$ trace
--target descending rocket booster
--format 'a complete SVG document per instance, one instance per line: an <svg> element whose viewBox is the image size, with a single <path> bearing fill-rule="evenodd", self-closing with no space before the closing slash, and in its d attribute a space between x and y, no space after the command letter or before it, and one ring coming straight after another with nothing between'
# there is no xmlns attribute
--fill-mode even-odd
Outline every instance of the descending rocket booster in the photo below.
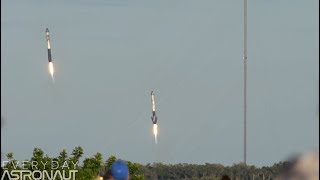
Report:
<svg viewBox="0 0 320 180"><path fill-rule="evenodd" d="M155 142L157 145L157 138L158 130L157 119L155 107L155 97L153 91L151 91L151 95L152 107L152 115L151 119L153 123L153 132L154 134Z"/></svg>
<svg viewBox="0 0 320 180"><path fill-rule="evenodd" d="M46 37L47 41L48 57L49 64L48 66L49 72L53 80L54 80L54 67L52 61L51 53L50 38L49 30L50 29L46 28Z"/></svg>
<svg viewBox="0 0 320 180"><path fill-rule="evenodd" d="M151 117L153 124L157 124L157 119L155 105L155 97L153 91L151 91L151 95L152 107L152 117Z"/></svg>
<svg viewBox="0 0 320 180"><path fill-rule="evenodd" d="M50 39L49 29L47 27L46 30L46 37L47 41L48 55L48 61L51 62L52 62L51 52Z"/></svg>

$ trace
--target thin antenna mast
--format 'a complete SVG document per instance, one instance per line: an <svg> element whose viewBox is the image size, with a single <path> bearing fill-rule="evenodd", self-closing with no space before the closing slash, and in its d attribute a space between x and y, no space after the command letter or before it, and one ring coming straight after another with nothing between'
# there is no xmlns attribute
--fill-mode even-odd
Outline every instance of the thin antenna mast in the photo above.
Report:
<svg viewBox="0 0 320 180"><path fill-rule="evenodd" d="M247 118L247 0L244 0L244 54L243 58L244 62L244 115L243 113L244 117L244 162L246 165L247 151L247 146L246 148L247 143L246 139L247 139Z"/></svg>

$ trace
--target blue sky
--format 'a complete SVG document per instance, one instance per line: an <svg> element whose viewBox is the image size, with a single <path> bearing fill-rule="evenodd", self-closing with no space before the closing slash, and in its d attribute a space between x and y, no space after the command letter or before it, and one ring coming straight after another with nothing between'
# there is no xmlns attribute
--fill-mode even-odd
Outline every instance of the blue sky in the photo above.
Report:
<svg viewBox="0 0 320 180"><path fill-rule="evenodd" d="M33 148L38 146L51 156L56 156L64 148L71 152L74 147L79 145L84 147L86 157L100 151L106 157L114 155L120 158L142 163L154 162L173 163L221 163L225 165L241 162L243 158L243 19L243 2L232 0L175 0L153 1L141 0L133 1L125 0L63 1L31 1L6 0L2 1L1 28L1 113L5 121L1 134L2 145L1 150L3 154L14 151L16 159L21 160L31 157ZM258 166L269 165L284 159L293 154L318 149L319 145L318 88L319 83L318 4L317 0L259 0L248 2L248 153L247 162ZM152 134L150 90L155 91L159 130L159 143L155 145ZM47 71L47 54L45 32L47 26L50 31L53 62L57 71L54 85Z"/></svg>

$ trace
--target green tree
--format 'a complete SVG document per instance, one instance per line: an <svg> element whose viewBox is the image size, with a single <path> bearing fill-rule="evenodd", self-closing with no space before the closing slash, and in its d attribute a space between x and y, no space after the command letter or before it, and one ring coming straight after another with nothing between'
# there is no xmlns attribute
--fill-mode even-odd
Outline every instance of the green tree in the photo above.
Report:
<svg viewBox="0 0 320 180"><path fill-rule="evenodd" d="M5 164L3 168L6 170L10 171L9 172L13 170L17 170L20 169L19 165L17 160L14 159L14 154L11 152L6 155L6 156L8 160L9 161Z"/></svg>
<svg viewBox="0 0 320 180"><path fill-rule="evenodd" d="M139 164L130 162L131 161L127 161L128 166L131 179L134 180L143 180L144 178L143 173L142 175L139 171Z"/></svg>
<svg viewBox="0 0 320 180"><path fill-rule="evenodd" d="M31 158L32 165L31 163L30 168L31 171L38 170L44 170L44 168L42 164L43 162L44 164L44 153L42 149L38 148L34 148L33 152L33 156Z"/></svg>
<svg viewBox="0 0 320 180"><path fill-rule="evenodd" d="M105 169L108 170L111 168L112 163L116 161L118 159L116 157L112 155L112 156L109 157L106 161L105 165Z"/></svg>
<svg viewBox="0 0 320 180"><path fill-rule="evenodd" d="M75 163L80 161L78 160L82 157L83 153L83 148L79 146L77 147L75 147L74 150L73 150L71 155L72 155L71 159L69 160L71 160Z"/></svg>
<svg viewBox="0 0 320 180"><path fill-rule="evenodd" d="M63 164L64 162L68 160L68 154L66 149L64 149L59 153L59 157L58 155L57 159L59 163L59 164Z"/></svg>
<svg viewBox="0 0 320 180"><path fill-rule="evenodd" d="M98 175L99 171L102 167L102 154L100 153L96 153L93 157L87 158L83 161L83 165L82 167L77 174L76 177L77 180L88 180L93 179Z"/></svg>

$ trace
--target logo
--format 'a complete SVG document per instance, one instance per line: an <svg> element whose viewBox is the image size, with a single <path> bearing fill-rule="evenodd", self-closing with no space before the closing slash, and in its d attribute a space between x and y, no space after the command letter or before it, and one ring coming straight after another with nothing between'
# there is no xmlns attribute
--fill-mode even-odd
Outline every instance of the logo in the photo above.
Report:
<svg viewBox="0 0 320 180"><path fill-rule="evenodd" d="M67 180L75 180L75 176L78 171L77 166L78 162L74 163L73 161L65 161L59 164L59 162L53 160L49 162L47 161L20 161L22 162L16 161L2 161L2 167L4 171L1 176L1 180L7 178L11 180L62 180L60 179Z"/></svg>

